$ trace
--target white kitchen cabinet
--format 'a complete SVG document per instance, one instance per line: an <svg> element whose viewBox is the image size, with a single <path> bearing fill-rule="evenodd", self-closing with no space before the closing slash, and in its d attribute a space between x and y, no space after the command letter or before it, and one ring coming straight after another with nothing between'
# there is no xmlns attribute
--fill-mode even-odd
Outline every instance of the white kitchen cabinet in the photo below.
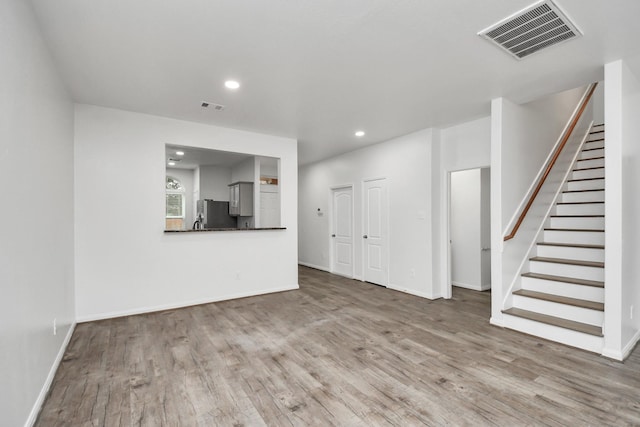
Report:
<svg viewBox="0 0 640 427"><path fill-rule="evenodd" d="M253 216L253 205L254 200L253 187L255 185L251 182L236 182L229 185L229 215L234 216L242 216L244 217Z"/></svg>

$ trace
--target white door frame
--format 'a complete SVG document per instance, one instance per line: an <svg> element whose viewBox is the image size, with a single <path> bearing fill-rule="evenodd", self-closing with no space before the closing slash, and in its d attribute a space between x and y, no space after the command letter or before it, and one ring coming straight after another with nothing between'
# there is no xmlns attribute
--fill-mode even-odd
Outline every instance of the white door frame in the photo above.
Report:
<svg viewBox="0 0 640 427"><path fill-rule="evenodd" d="M329 234L328 236L330 249L329 272L333 274L341 274L335 272L333 268L335 256L334 243L333 237L330 236L334 233L334 191L338 190L349 189L351 190L351 228L352 232L351 241L351 257L352 261L351 274L350 276L345 276L353 279L355 275L355 227L354 219L355 217L355 198L354 183L334 186L329 187L329 210L330 214L329 223Z"/></svg>
<svg viewBox="0 0 640 427"><path fill-rule="evenodd" d="M451 215L451 174L455 172L477 169L491 168L490 164L481 166L474 166L458 169L445 170L442 182L442 193L441 203L442 209L441 222L442 226L441 231L440 248L443 260L440 266L441 287L442 297L448 299L452 299L451 268L451 247L450 243L451 235L450 225Z"/></svg>
<svg viewBox="0 0 640 427"><path fill-rule="evenodd" d="M387 233L386 240L386 251L385 256L386 266L385 283L383 286L387 287L390 282L390 247L389 243L391 240L390 236L391 232L390 223L390 211L389 204L391 188L390 179L385 176L380 176L363 179L362 181L361 204L362 208L361 211L361 226L360 233L362 274L361 281L365 282L365 266L366 264L365 243L362 237L364 235L365 215L366 214L365 207L365 202L366 198L365 191L365 183L380 180L385 180L386 184L386 216L387 220L386 229Z"/></svg>

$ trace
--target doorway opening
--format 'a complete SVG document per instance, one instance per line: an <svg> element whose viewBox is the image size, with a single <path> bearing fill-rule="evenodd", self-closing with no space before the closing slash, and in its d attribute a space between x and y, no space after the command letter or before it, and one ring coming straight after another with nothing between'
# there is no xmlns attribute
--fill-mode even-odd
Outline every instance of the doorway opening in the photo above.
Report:
<svg viewBox="0 0 640 427"><path fill-rule="evenodd" d="M448 222L447 291L448 296L451 296L452 286L460 287L480 291L485 291L491 289L491 223L490 200L490 168L486 167L451 172L448 177Z"/></svg>

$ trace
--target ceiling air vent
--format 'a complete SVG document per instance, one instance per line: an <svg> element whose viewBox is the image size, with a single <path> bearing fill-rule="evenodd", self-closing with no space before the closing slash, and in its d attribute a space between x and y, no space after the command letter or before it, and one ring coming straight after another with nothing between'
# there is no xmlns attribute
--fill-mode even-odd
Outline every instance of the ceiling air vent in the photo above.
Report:
<svg viewBox="0 0 640 427"><path fill-rule="evenodd" d="M581 32L551 0L542 0L479 32L478 35L494 43L517 59L521 59L538 51L556 44L581 36Z"/></svg>
<svg viewBox="0 0 640 427"><path fill-rule="evenodd" d="M221 111L225 109L225 106L220 104L213 103L205 101L204 101L201 103L201 107L204 108L210 108L217 111Z"/></svg>

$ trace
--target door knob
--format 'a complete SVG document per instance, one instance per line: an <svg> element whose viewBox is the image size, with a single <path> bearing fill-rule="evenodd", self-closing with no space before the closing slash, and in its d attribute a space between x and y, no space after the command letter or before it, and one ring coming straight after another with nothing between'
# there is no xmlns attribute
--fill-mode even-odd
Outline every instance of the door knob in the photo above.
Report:
<svg viewBox="0 0 640 427"><path fill-rule="evenodd" d="M369 237L365 234L364 236L363 234L363 238L366 239Z"/></svg>
<svg viewBox="0 0 640 427"><path fill-rule="evenodd" d="M332 234L331 237L336 237L336 235L334 234Z"/></svg>

